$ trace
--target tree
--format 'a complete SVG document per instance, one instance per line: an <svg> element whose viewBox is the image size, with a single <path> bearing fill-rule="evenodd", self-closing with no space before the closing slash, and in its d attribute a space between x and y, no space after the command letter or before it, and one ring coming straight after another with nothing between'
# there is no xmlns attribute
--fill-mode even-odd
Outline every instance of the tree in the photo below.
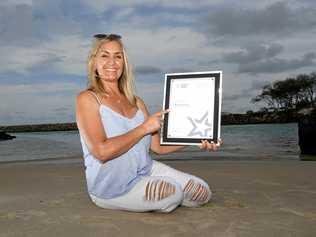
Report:
<svg viewBox="0 0 316 237"><path fill-rule="evenodd" d="M316 82L316 73L312 73L309 75L303 74L297 76L297 80L301 83L302 88L304 92L304 94L302 97L302 101L300 101L306 104L306 105L310 104L312 108L313 107L315 106L315 100Z"/></svg>
<svg viewBox="0 0 316 237"><path fill-rule="evenodd" d="M298 110L302 108L309 107L314 107L316 104L316 99L315 95L316 89L316 73L308 74L301 74L293 78L288 78L282 81L277 81L269 85L265 85L259 95L252 99L252 103L263 102L269 107L266 109L279 111L290 110Z"/></svg>

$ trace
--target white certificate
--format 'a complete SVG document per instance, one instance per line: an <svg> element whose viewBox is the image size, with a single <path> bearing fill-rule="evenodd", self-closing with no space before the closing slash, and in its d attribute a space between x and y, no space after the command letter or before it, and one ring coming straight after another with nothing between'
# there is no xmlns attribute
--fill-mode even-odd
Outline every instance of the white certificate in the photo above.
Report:
<svg viewBox="0 0 316 237"><path fill-rule="evenodd" d="M162 128L161 140L161 144L169 144L196 145L201 143L201 140L207 140L217 142L220 136L220 123L221 85L222 71L210 71L208 72L178 73L166 74L165 77L164 109L168 109L171 111L164 116L164 124Z"/></svg>

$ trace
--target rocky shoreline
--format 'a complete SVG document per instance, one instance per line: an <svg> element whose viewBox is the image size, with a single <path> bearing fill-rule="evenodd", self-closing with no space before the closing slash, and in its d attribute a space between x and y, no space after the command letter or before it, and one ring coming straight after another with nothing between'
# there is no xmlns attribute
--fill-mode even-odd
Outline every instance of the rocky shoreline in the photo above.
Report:
<svg viewBox="0 0 316 237"><path fill-rule="evenodd" d="M221 117L221 125L238 125L251 124L274 123L281 123L298 122L297 118L293 117L288 118L283 116L278 116L271 113L249 113L245 114L223 114ZM12 133L21 132L36 132L59 131L65 131L78 130L77 126L75 122L71 123L62 123L40 124L22 125L0 126L0 131L5 132L14 132Z"/></svg>
<svg viewBox="0 0 316 237"><path fill-rule="evenodd" d="M20 132L38 132L57 131L66 131L77 130L77 126L76 123L55 123L53 124L40 124L22 125L2 126L0 126L0 131L5 132L17 133Z"/></svg>

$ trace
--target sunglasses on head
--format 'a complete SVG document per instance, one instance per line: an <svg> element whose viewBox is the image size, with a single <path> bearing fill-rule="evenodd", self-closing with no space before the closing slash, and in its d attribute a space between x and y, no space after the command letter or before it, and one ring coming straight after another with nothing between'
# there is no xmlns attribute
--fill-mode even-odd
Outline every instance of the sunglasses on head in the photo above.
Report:
<svg viewBox="0 0 316 237"><path fill-rule="evenodd" d="M93 37L97 39L121 39L121 36L116 34L95 34Z"/></svg>

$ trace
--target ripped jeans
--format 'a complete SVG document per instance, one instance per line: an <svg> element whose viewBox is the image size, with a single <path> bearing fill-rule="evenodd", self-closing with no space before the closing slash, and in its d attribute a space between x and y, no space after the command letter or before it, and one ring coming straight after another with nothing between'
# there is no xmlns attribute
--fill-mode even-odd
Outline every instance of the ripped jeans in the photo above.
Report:
<svg viewBox="0 0 316 237"><path fill-rule="evenodd" d="M154 160L150 176L145 176L127 193L118 197L110 199L101 199L90 194L92 201L98 206L104 208L140 212L154 211L163 212L170 212L180 205L188 207L196 207L207 203L211 197L211 191L207 183L201 179L195 176L179 171L160 162Z"/></svg>

